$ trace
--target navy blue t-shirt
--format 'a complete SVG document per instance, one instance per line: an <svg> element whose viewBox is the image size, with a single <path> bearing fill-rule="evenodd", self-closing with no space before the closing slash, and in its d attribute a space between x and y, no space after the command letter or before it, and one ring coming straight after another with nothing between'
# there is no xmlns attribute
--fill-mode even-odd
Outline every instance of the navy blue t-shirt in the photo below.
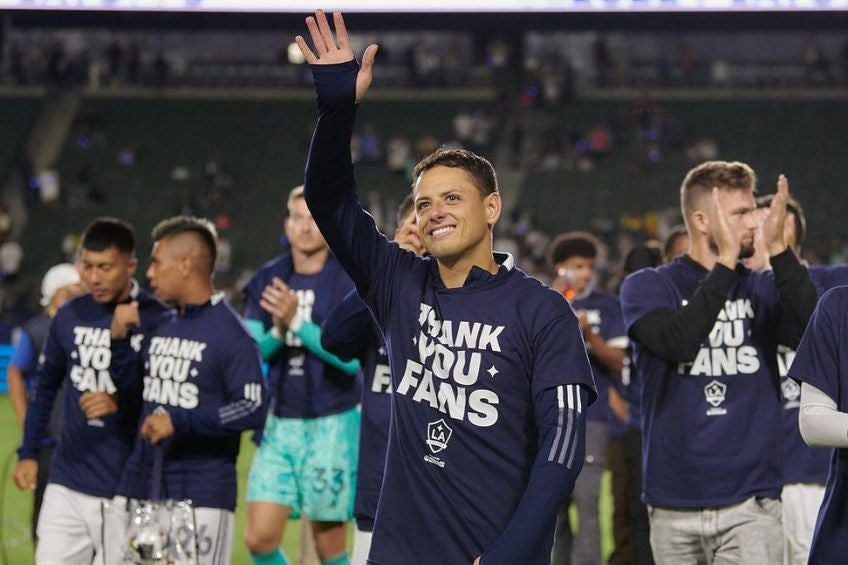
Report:
<svg viewBox="0 0 848 565"><path fill-rule="evenodd" d="M808 326L789 371L790 378L811 384L829 396L836 404L839 412L848 412L848 342L845 338L848 333L848 287L842 286L829 291L822 297ZM819 512L808 563L816 565L843 562L848 554L848 464L848 449L833 449L824 500Z"/></svg>
<svg viewBox="0 0 848 565"><path fill-rule="evenodd" d="M70 301L57 311L43 350L36 393L28 408L23 442L18 452L20 459L34 458L40 443L47 434L47 427L56 394L64 382L64 413L61 432L49 476L49 481L92 496L113 497L136 435L139 405L117 389L113 379L110 331L115 305L98 304L88 293ZM79 406L79 399L84 392L119 393L119 412L97 419L87 419ZM167 311L167 307L135 285L131 298L138 301L142 329L136 333L133 343L138 346L143 335L155 320Z"/></svg>
<svg viewBox="0 0 848 565"><path fill-rule="evenodd" d="M800 434L798 419L800 400L800 385L786 375L796 353L788 347L779 346L778 368L780 372L783 397L785 465L784 470L784 484L803 483L825 483L827 476L831 454L831 450L827 448L810 448L803 440ZM809 267L810 277L820 297L828 290L837 286L848 284L848 266L817 266Z"/></svg>
<svg viewBox="0 0 848 565"><path fill-rule="evenodd" d="M392 376L392 410L386 468L368 562L374 565L405 563L470 563L496 541L519 505L536 458L538 435L534 418L534 398L560 385L581 385L595 394L591 371L577 319L563 296L517 269L511 256L495 256L501 268L494 274L473 266L462 288L445 288L435 258L420 258L387 240L357 200L348 144L337 140L350 139L354 116L353 93L356 63L313 67L321 111L312 144L305 183L307 203L324 236L376 318L386 339ZM525 565L548 564L556 514L549 523L535 525L546 533L544 542L526 550Z"/></svg>
<svg viewBox="0 0 848 565"><path fill-rule="evenodd" d="M354 509L358 529L362 531L372 531L382 484L388 439L391 407L390 399L391 389L391 377L386 348L381 334L368 308L354 290L338 305L331 312L322 327L322 344L325 349L343 359L360 358L362 365L363 383L361 409L361 421L356 490Z"/></svg>
<svg viewBox="0 0 848 565"><path fill-rule="evenodd" d="M289 331L285 337L285 344L269 363L268 379L274 399L273 409L276 417L306 419L336 414L350 409L358 405L360 392L358 380L325 363L305 348L299 338ZM271 316L259 305L263 290L276 277L284 281L299 296L299 313L303 321L321 324L332 308L342 300L353 288L353 284L336 259L330 254L321 273L310 275L302 275L295 273L290 255L282 255L262 266L245 287L246 309L244 317L261 321L267 331L272 327Z"/></svg>
<svg viewBox="0 0 848 565"><path fill-rule="evenodd" d="M160 407L169 413L176 433L164 442L161 495L175 500L190 499L196 507L208 507L234 510L236 503L236 463L242 431L261 427L266 413L264 409L265 390L258 347L241 322L239 317L219 294L205 304L187 306L183 315L174 310L163 316L145 337L141 352L141 363L121 366L121 378L136 381L143 379L142 395L143 405L141 421ZM133 498L150 497L154 447L138 436L119 493ZM130 349L126 339L114 343L116 358Z"/></svg>
<svg viewBox="0 0 848 565"><path fill-rule="evenodd" d="M707 507L733 504L754 496L779 498L782 484L782 420L777 363L776 329L779 312L779 297L771 272L753 272L745 270L740 272L712 329L692 363L673 363L665 360L633 340L635 367L642 382L644 501L650 505L676 507ZM687 304L708 271L685 255L668 264L635 272L625 280L620 294L627 331L646 314L659 309L675 310Z"/></svg>
<svg viewBox="0 0 848 565"><path fill-rule="evenodd" d="M615 347L626 348L628 343L619 301L615 296L593 291L584 298L576 299L571 302L572 307L577 314L585 310L587 320L593 331L598 334L611 346ZM620 377L612 372L588 351L599 399L588 409L588 419L593 420L613 423L614 416L610 410L608 400L608 390L610 386L615 386Z"/></svg>

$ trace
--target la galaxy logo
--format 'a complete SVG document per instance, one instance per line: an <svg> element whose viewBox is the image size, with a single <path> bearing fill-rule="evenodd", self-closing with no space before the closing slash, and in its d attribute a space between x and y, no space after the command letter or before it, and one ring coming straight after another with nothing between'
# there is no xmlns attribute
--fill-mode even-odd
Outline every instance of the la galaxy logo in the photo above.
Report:
<svg viewBox="0 0 848 565"><path fill-rule="evenodd" d="M426 443L433 454L439 453L447 448L453 431L443 419L429 423L427 427L427 436ZM444 468L445 462L439 458L429 454L423 458L428 462Z"/></svg>
<svg viewBox="0 0 848 565"><path fill-rule="evenodd" d="M705 399L711 406L706 413L708 416L723 415L727 413L726 409L719 407L726 400L726 385L718 381L714 380L704 387Z"/></svg>
<svg viewBox="0 0 848 565"><path fill-rule="evenodd" d="M452 430L446 423L443 418L439 420L428 424L427 437L426 442L433 454L441 452L446 448L452 434Z"/></svg>
<svg viewBox="0 0 848 565"><path fill-rule="evenodd" d="M797 382L789 378L784 378L781 387L782 393L785 401L784 408L787 409L799 408L800 402L801 389Z"/></svg>

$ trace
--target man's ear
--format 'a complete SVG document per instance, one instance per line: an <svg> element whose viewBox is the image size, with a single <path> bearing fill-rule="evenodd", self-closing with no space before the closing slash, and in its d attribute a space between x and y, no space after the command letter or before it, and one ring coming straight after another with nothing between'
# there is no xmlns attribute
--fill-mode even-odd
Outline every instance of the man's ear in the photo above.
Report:
<svg viewBox="0 0 848 565"><path fill-rule="evenodd" d="M486 211L486 218L488 226L493 226L499 219L502 209L502 203L500 195L498 192L494 192L484 197L484 204Z"/></svg>
<svg viewBox="0 0 848 565"><path fill-rule="evenodd" d="M711 219L708 213L701 210L694 210L689 217L689 224L692 228L692 231L706 235L710 233L711 229Z"/></svg>

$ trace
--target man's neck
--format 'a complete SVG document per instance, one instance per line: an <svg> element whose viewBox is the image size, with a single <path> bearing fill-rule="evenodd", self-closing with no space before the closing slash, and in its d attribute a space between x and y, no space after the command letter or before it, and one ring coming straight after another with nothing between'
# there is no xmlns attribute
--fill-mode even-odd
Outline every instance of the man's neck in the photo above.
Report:
<svg viewBox="0 0 848 565"><path fill-rule="evenodd" d="M178 301L180 312L185 313L186 306L204 304L210 300L214 293L214 288L211 282L201 281L187 284L185 291Z"/></svg>
<svg viewBox="0 0 848 565"><path fill-rule="evenodd" d="M472 268L476 266L495 275L498 271L499 267L490 250L486 256L461 258L454 261L439 259L438 263L439 267L439 273L443 283L448 288L458 288L463 286Z"/></svg>
<svg viewBox="0 0 848 565"><path fill-rule="evenodd" d="M295 274L308 275L316 274L322 271L327 260L329 252L326 247L312 253L307 253L297 250L292 249L292 260Z"/></svg>
<svg viewBox="0 0 848 565"><path fill-rule="evenodd" d="M703 267L708 271L712 270L718 262L719 258L718 254L711 247L706 239L703 239L690 237L690 245L687 254L691 259Z"/></svg>

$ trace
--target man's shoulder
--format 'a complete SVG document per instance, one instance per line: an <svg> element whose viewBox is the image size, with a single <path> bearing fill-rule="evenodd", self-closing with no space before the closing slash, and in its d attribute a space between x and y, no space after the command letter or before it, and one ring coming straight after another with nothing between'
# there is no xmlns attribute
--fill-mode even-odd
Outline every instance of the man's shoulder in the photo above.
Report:
<svg viewBox="0 0 848 565"><path fill-rule="evenodd" d="M95 301L89 292L71 299L58 309L54 318L54 323L59 324L64 324L82 318L89 318L93 315L102 315L106 313L102 306Z"/></svg>
<svg viewBox="0 0 848 565"><path fill-rule="evenodd" d="M226 337L225 341L228 343L239 343L243 340L253 340L242 319L225 298L222 293L213 297L209 312L211 316L217 332Z"/></svg>
<svg viewBox="0 0 848 565"><path fill-rule="evenodd" d="M555 320L562 317L575 317L572 309L565 297L561 294L535 277L530 276L516 268L511 275L509 282L505 287L506 291L505 297L512 296L517 308L520 313L531 313L530 317L537 327L542 327Z"/></svg>

